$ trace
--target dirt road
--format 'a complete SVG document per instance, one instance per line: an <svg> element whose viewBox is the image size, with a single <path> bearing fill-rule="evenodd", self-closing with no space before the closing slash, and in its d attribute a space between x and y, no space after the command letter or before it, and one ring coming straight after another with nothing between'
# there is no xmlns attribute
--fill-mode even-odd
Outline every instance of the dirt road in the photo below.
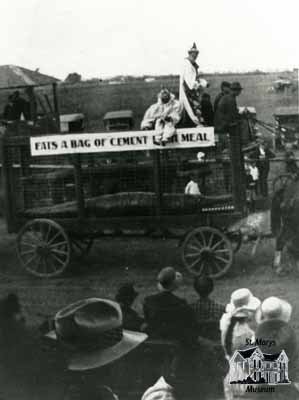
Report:
<svg viewBox="0 0 299 400"><path fill-rule="evenodd" d="M16 256L14 235L7 235L4 221L0 219L0 297L9 292L18 293L22 302L27 320L30 325L40 324L46 315L52 315L62 307L73 301L86 297L95 296L113 298L119 283L128 278L133 279L140 294L137 300L136 308L141 311L143 297L155 291L155 278L158 272L163 266L172 265L184 273L184 285L178 294L191 301L196 297L192 288L192 279L183 268L180 259L180 253L177 241L172 240L144 239L107 239L97 241L89 256L80 263L75 263L65 276L55 279L48 280L33 278L21 269ZM293 315L293 324L299 335L299 312L298 285L299 277L294 275L283 278L279 278L274 275L271 267L273 252L273 240L266 239L260 246L254 260L250 256L251 245L244 246L236 257L235 263L229 274L215 283L214 298L226 304L229 300L230 293L235 289L242 287L249 287L254 294L262 299L270 295L277 295L290 301L294 308ZM59 394L55 394L56 399L65 399L62 388ZM54 376L56 389L61 388L63 379L59 383ZM54 398L54 393L45 398ZM13 395L9 399L19 399ZM24 394L20 398L25 399Z"/></svg>

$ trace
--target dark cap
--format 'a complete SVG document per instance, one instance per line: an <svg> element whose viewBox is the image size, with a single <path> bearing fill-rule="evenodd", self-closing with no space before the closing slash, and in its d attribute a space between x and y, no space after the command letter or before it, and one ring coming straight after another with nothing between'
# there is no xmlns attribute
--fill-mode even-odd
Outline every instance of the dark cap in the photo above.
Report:
<svg viewBox="0 0 299 400"><path fill-rule="evenodd" d="M238 82L233 82L231 85L231 90L241 90L243 89L240 83Z"/></svg>

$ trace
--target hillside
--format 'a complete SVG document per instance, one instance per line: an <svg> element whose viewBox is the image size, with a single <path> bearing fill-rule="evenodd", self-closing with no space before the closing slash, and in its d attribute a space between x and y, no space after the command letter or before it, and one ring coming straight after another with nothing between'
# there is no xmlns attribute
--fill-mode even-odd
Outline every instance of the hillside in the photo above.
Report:
<svg viewBox="0 0 299 400"><path fill-rule="evenodd" d="M105 82L96 83L92 82L81 83L72 85L63 83L58 86L60 109L60 113L71 113L82 112L86 117L86 130L91 131L101 131L103 128L103 117L107 111L111 111L123 109L132 109L135 119L135 129L139 127L141 119L147 107L156 100L156 95L162 87L168 87L172 92L178 96L179 84L179 79L175 76L168 78L159 78L150 82L145 82L140 80L132 81L128 83L112 84ZM255 106L258 118L264 121L273 122L273 114L276 107L286 105L298 105L298 93L294 92L286 93L277 93L269 92L269 89L280 75L280 73L260 73L254 74L213 74L203 76L210 82L210 86L208 90L213 100L218 91L222 80L234 81L238 80L242 85L244 89L238 100L239 106ZM7 91L0 93L0 106L2 111L8 92ZM46 89L44 88L38 91L42 94ZM289 72L289 76L293 75Z"/></svg>
<svg viewBox="0 0 299 400"><path fill-rule="evenodd" d="M104 83L96 85L81 84L69 86L61 84L59 90L61 112L65 113L72 112L82 112L86 115L88 131L93 131L103 128L102 120L105 112L122 109L130 109L134 112L136 129L139 125L142 117L147 107L156 100L156 95L163 86L168 87L172 92L178 96L179 84L178 76L170 79L158 79L155 81L146 83L141 81L113 85ZM281 94L269 92L269 88L273 85L273 81L278 78L279 73L264 74L214 75L206 75L205 78L209 80L210 84L209 92L213 99L218 92L221 81L224 80L233 81L238 80L245 89L239 98L239 105L253 106L256 108L258 117L264 121L273 122L273 114L276 107L283 105L294 105L298 104L297 97L297 93Z"/></svg>

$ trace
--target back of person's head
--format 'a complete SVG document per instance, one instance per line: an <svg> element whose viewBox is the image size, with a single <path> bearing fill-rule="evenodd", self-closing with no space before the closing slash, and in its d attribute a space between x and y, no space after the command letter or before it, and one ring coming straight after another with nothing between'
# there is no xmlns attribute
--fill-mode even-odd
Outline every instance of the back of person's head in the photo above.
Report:
<svg viewBox="0 0 299 400"><path fill-rule="evenodd" d="M268 320L258 325L256 332L256 338L261 339L261 344L263 339L266 343L259 346L262 352L270 354L275 354L280 353L283 349L290 360L290 361L295 360L298 356L298 344L295 332L293 328L287 323L283 321L279 320ZM270 341L272 342L271 346L267 345L266 341Z"/></svg>
<svg viewBox="0 0 299 400"><path fill-rule="evenodd" d="M206 100L210 100L211 97L210 96L208 93L203 93L202 95L202 99L208 101Z"/></svg>
<svg viewBox="0 0 299 400"><path fill-rule="evenodd" d="M14 293L10 293L0 301L0 311L1 317L8 318L13 318L13 317L21 312L21 308L18 296Z"/></svg>
<svg viewBox="0 0 299 400"><path fill-rule="evenodd" d="M199 295L201 297L208 297L212 292L214 288L214 284L212 279L209 277L205 275L201 275L203 276L199 276L195 277L193 285L195 290Z"/></svg>
<svg viewBox="0 0 299 400"><path fill-rule="evenodd" d="M226 89L230 89L231 86L230 82L226 81L222 81L221 86L221 90Z"/></svg>
<svg viewBox="0 0 299 400"><path fill-rule="evenodd" d="M118 289L118 291L115 297L116 301L122 305L129 306L131 306L134 301L138 295L138 292L135 290L133 282L125 282L125 283L121 285Z"/></svg>

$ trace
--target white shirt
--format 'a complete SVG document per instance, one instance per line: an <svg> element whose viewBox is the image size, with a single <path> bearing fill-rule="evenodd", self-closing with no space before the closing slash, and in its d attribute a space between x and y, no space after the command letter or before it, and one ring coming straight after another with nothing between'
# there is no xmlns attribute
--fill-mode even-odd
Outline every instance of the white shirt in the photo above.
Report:
<svg viewBox="0 0 299 400"><path fill-rule="evenodd" d="M250 174L252 177L253 181L257 181L259 178L259 172L257 167L255 166L251 166L250 164L249 168Z"/></svg>
<svg viewBox="0 0 299 400"><path fill-rule="evenodd" d="M185 189L185 194L196 195L200 195L201 193L199 189L199 187L197 183L192 180L190 180L186 186Z"/></svg>

